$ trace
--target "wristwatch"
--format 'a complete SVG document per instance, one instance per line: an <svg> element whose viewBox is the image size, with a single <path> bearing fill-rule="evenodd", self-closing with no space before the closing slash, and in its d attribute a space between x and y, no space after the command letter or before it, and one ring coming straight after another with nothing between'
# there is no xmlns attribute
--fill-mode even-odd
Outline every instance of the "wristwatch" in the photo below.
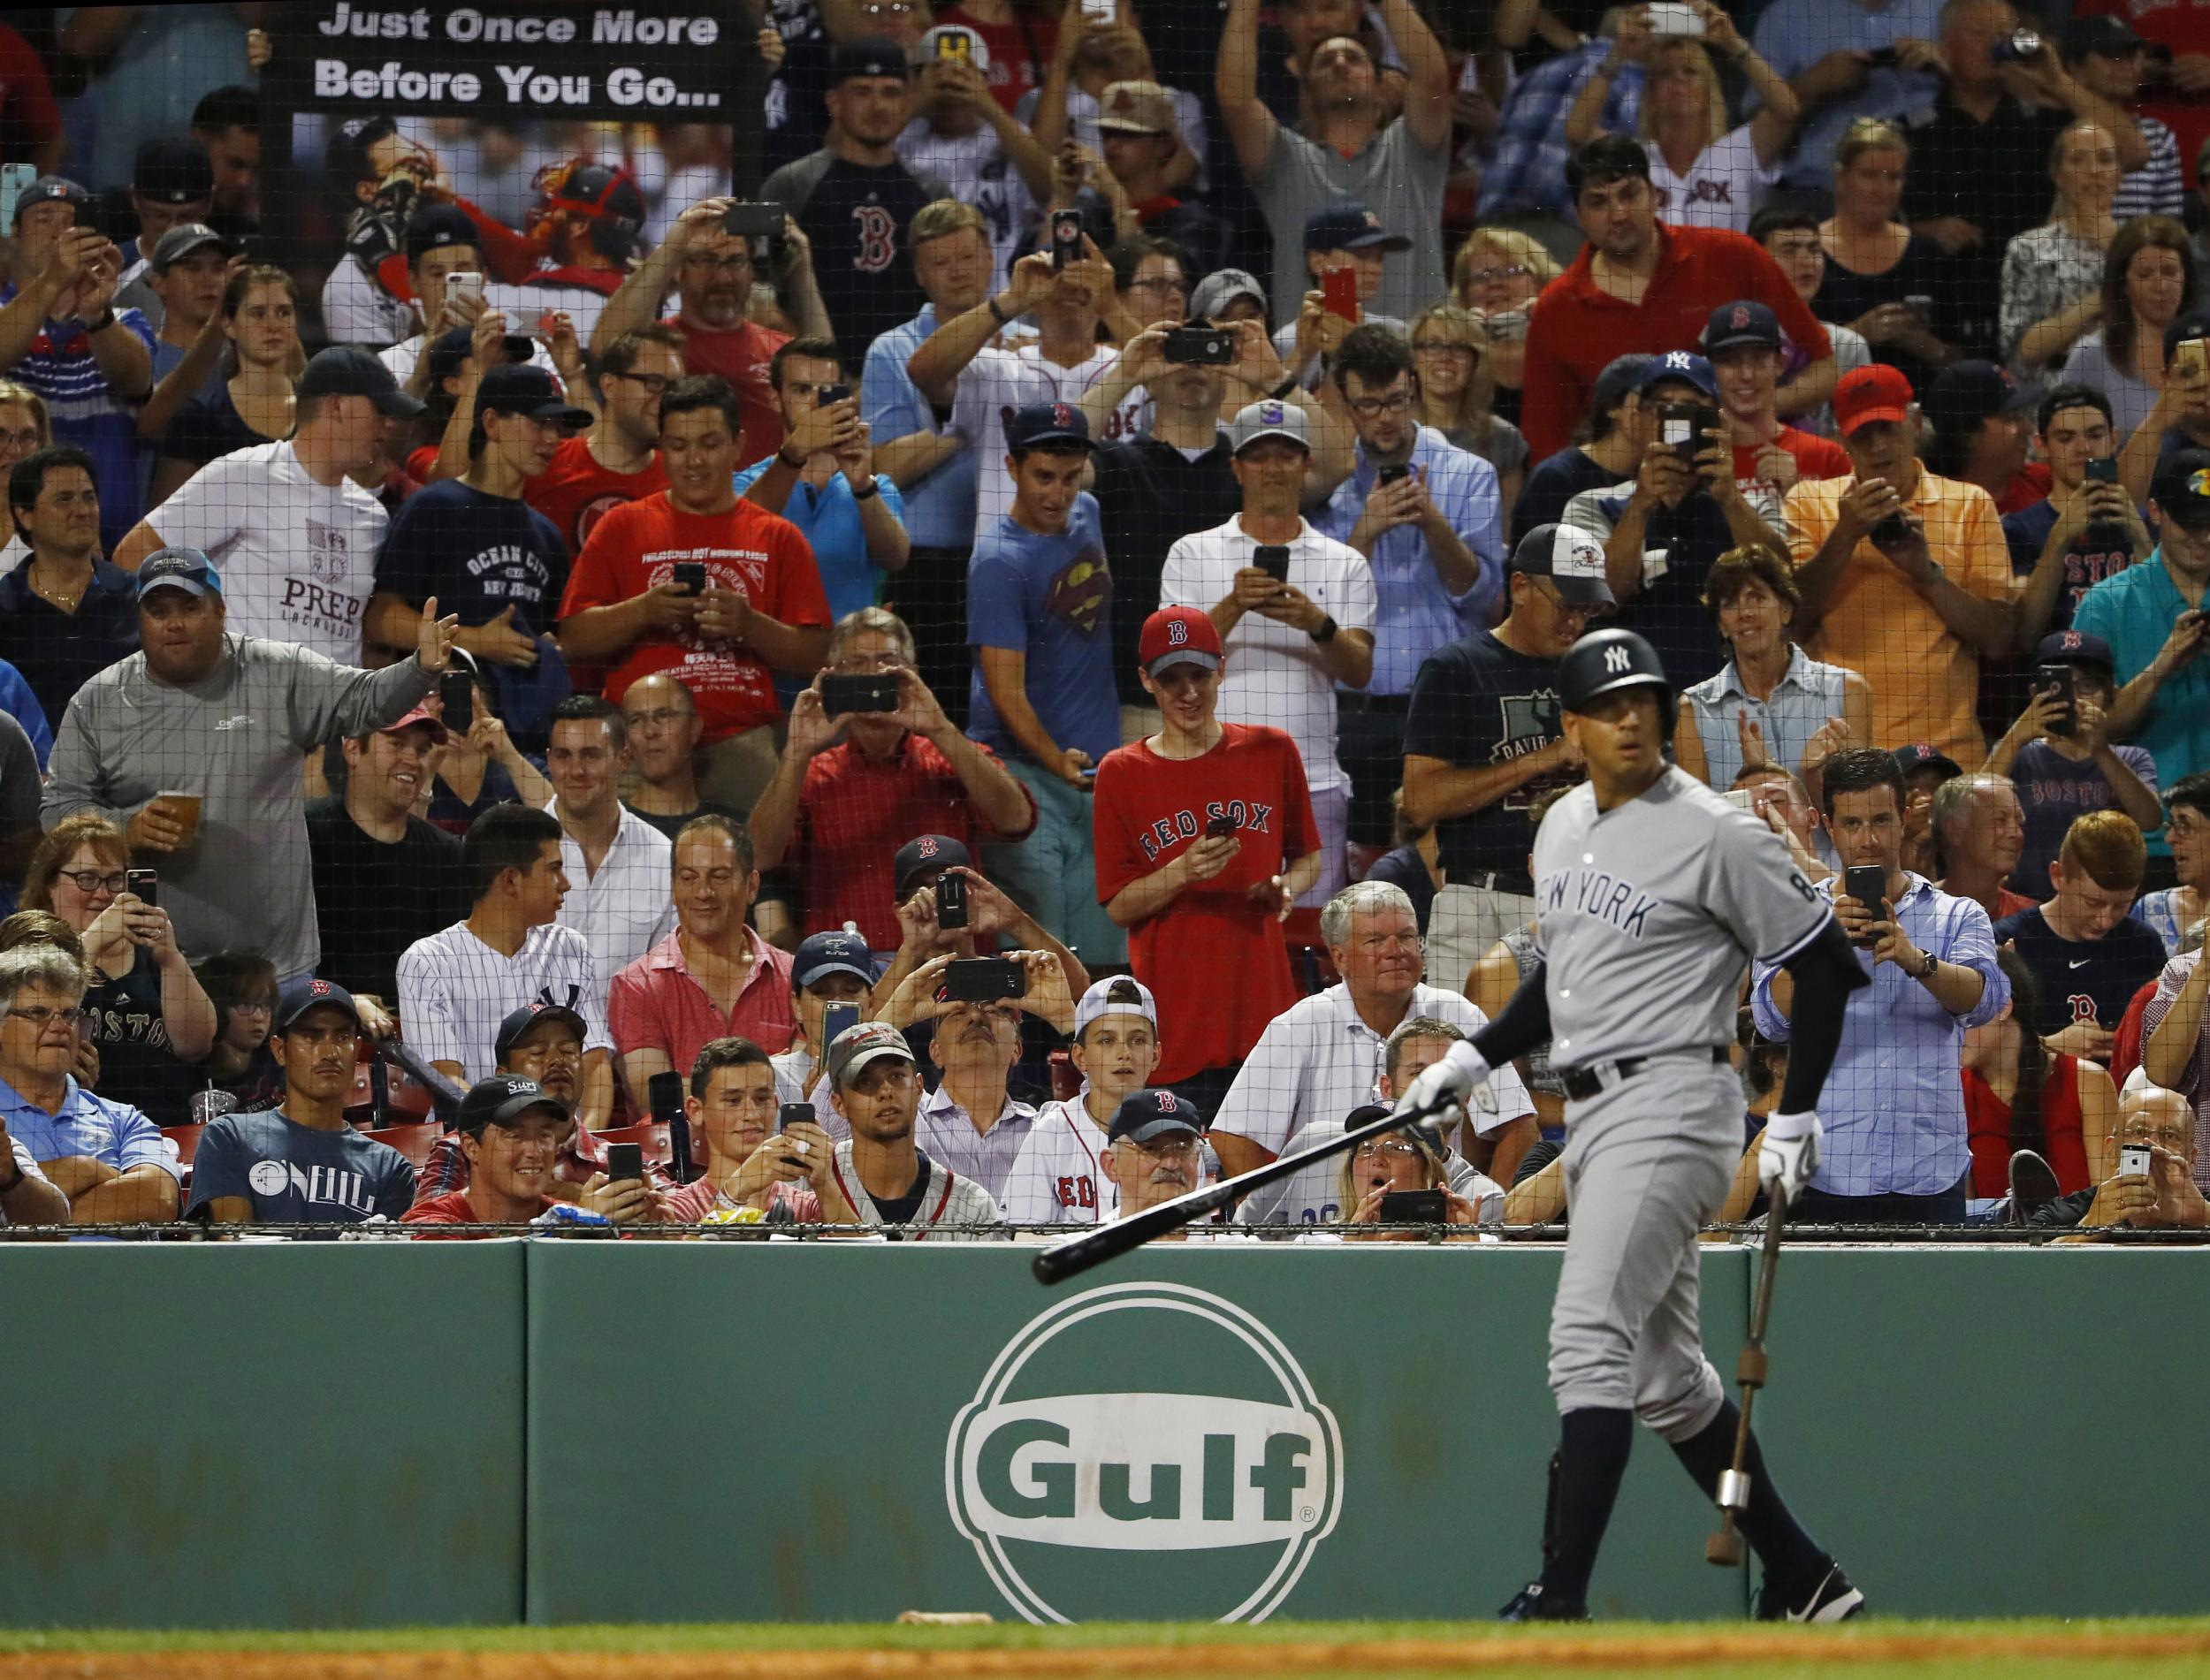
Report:
<svg viewBox="0 0 2210 1680"><path fill-rule="evenodd" d="M1324 615L1321 624L1307 634L1316 644L1324 645L1330 642L1337 633L1339 627L1331 615Z"/></svg>
<svg viewBox="0 0 2210 1680"><path fill-rule="evenodd" d="M850 492L855 502L864 501L880 494L880 486L877 481L871 479L865 488L854 488Z"/></svg>
<svg viewBox="0 0 2210 1680"><path fill-rule="evenodd" d="M1932 979L1939 966L1939 960L1932 952L1922 952L1925 963L1923 969L1915 974L1913 977L1921 982Z"/></svg>

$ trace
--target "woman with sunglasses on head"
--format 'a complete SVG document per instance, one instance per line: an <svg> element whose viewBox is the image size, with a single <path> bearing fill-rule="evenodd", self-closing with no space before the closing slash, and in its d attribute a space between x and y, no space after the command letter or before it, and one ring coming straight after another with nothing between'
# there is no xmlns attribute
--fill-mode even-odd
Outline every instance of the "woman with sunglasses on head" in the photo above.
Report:
<svg viewBox="0 0 2210 1680"><path fill-rule="evenodd" d="M216 1039L217 1022L213 1007L181 953L166 912L129 887L130 849L122 833L103 817L88 812L65 818L47 833L30 860L21 899L23 908L52 911L79 934L87 953L84 1035L101 1057L100 1095L130 1105L164 1126L187 1123L194 1065L205 1057Z"/></svg>
<svg viewBox="0 0 2210 1680"><path fill-rule="evenodd" d="M1476 227L1460 246L1453 262L1452 283L1452 301L1481 315L1487 341L1492 411L1516 425L1520 420L1528 323L1536 297L1564 270L1547 249L1523 231L1500 227Z"/></svg>
<svg viewBox="0 0 2210 1680"><path fill-rule="evenodd" d="M1409 334L1419 384L1418 413L1421 423L1441 432L1452 445L1485 458L1497 471L1501 506L1510 510L1517 502L1529 452L1524 437L1513 423L1492 412L1494 380L1489 363L1489 341L1480 315L1454 305L1439 303L1422 311L1411 323Z"/></svg>

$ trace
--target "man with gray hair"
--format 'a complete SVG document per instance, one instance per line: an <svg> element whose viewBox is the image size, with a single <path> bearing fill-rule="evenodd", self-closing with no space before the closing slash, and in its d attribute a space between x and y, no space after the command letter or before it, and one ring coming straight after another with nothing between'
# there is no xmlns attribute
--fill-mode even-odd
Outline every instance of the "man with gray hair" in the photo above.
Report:
<svg viewBox="0 0 2210 1680"><path fill-rule="evenodd" d="M1297 1004L1271 1021L1244 1062L1213 1121L1210 1136L1227 1174L1245 1173L1279 1157L1315 1124L1339 1124L1353 1109L1374 1100L1384 1073L1389 1038L1415 1017L1429 1017L1470 1037L1489 1017L1463 996L1422 983L1423 951L1411 901L1398 886L1362 881L1337 894L1322 911L1322 935L1342 982ZM1515 1072L1499 1070L1469 1116L1473 1136L1465 1144L1466 1158L1504 1182L1536 1135L1534 1106ZM1262 1205L1285 1205L1286 1190ZM1322 1190L1322 1201L1334 1201L1332 1190Z"/></svg>
<svg viewBox="0 0 2210 1680"><path fill-rule="evenodd" d="M1936 884L1942 892L1978 903L1994 922L2034 907L2034 901L2010 890L2006 884L2017 865L2025 840L2024 816L2014 783L2008 777L1983 772L1952 778L1935 789L1931 816L1937 852L1945 873Z"/></svg>
<svg viewBox="0 0 2210 1680"><path fill-rule="evenodd" d="M179 1183L156 1125L136 1108L95 1097L73 1077L86 980L79 961L57 946L33 943L0 953L0 1171L12 1174L12 1182L0 1182L0 1212L15 1223L165 1222L176 1218ZM23 1166L26 1151L34 1167Z"/></svg>

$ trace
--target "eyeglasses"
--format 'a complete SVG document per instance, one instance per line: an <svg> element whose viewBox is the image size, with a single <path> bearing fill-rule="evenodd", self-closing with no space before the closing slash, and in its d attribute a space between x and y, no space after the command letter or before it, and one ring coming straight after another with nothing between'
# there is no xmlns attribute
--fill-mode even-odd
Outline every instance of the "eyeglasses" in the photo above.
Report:
<svg viewBox="0 0 2210 1680"><path fill-rule="evenodd" d="M1359 418L1371 420L1386 414L1398 414L1409 412L1414 403L1413 392L1407 391L1385 397L1360 399L1349 401L1346 406Z"/></svg>
<svg viewBox="0 0 2210 1680"><path fill-rule="evenodd" d="M73 1029L79 1026L86 1017L87 1012L80 1007L58 1008L48 1006L11 1007L7 1012L11 1016L29 1022L42 1034L49 1026L57 1022Z"/></svg>
<svg viewBox="0 0 2210 1680"><path fill-rule="evenodd" d="M2167 833L2170 836L2191 836L2210 831L2210 818L2188 811L2175 811L2167 823Z"/></svg>
<svg viewBox="0 0 2210 1680"><path fill-rule="evenodd" d="M274 1000L267 999L248 1000L239 1000L229 1007L236 1012L252 1014L273 1014Z"/></svg>
<svg viewBox="0 0 2210 1680"><path fill-rule="evenodd" d="M1393 1158L1407 1158L1418 1155L1421 1152L1416 1145L1398 1140L1382 1140L1360 1144L1354 1152L1354 1159L1376 1157Z"/></svg>
<svg viewBox="0 0 2210 1680"><path fill-rule="evenodd" d="M639 384L650 396L660 397L674 382L670 376L626 373L616 373L610 376Z"/></svg>
<svg viewBox="0 0 2210 1680"><path fill-rule="evenodd" d="M1469 284L1475 285L1491 285L1505 280L1524 277L1533 272L1528 266L1516 263L1499 267L1487 268L1470 270L1467 277Z"/></svg>
<svg viewBox="0 0 2210 1680"><path fill-rule="evenodd" d="M91 870L64 870L58 872L57 878L69 880L83 894L89 896L103 890L110 894L121 893L127 884L127 873L122 870L105 874Z"/></svg>
<svg viewBox="0 0 2210 1680"><path fill-rule="evenodd" d="M734 272L751 269L753 265L753 258L749 255L727 255L717 256L703 253L687 254L683 260L687 266L701 269L717 269L726 271Z"/></svg>
<svg viewBox="0 0 2210 1680"><path fill-rule="evenodd" d="M1461 354L1468 356L1477 356L1479 353L1474 346L1449 340L1427 339L1415 341L1412 347L1416 354Z"/></svg>

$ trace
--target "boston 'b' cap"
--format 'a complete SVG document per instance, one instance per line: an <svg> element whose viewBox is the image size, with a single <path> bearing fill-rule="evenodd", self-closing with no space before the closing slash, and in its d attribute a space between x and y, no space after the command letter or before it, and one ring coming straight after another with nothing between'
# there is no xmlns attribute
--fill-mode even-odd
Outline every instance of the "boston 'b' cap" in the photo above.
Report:
<svg viewBox="0 0 2210 1680"><path fill-rule="evenodd" d="M166 588L181 590L193 596L222 595L220 577L204 552L190 547L164 547L146 557L136 574L136 596L141 601L155 590Z"/></svg>
<svg viewBox="0 0 2210 1680"><path fill-rule="evenodd" d="M1508 570L1527 575L1550 578L1561 598L1569 604L1597 606L1612 605L1616 600L1608 586L1603 542L1586 528L1568 523L1550 523L1536 527L1523 536L1510 558Z"/></svg>
<svg viewBox="0 0 2210 1680"><path fill-rule="evenodd" d="M1087 450L1094 446L1087 419L1080 409L1064 402L1022 406L1007 417L1002 427L1008 451L1061 442L1071 442Z"/></svg>
<svg viewBox="0 0 2210 1680"><path fill-rule="evenodd" d="M2174 520L2191 533L2210 528L2210 451L2191 448L2174 452L2158 463L2150 482L2150 497L2164 517Z"/></svg>
<svg viewBox="0 0 2210 1680"><path fill-rule="evenodd" d="M1307 219L1303 232L1303 249L1307 252L1376 248L1389 252L1408 251L1414 242L1408 235L1390 233L1374 211L1356 201L1343 201L1313 212Z"/></svg>
<svg viewBox="0 0 2210 1680"><path fill-rule="evenodd" d="M838 930L814 933L802 941L793 959L793 979L799 987L810 986L834 973L847 974L872 985L873 978L872 951L865 940L856 933Z"/></svg>
<svg viewBox="0 0 2210 1680"><path fill-rule="evenodd" d="M580 1039L588 1039L588 1027L579 1012L567 1006L538 999L517 1007L502 1019L494 1038L495 1060L504 1062L519 1039L540 1021L550 1020L562 1022L573 1028ZM392 728L402 726L408 719L403 719Z"/></svg>
<svg viewBox="0 0 2210 1680"><path fill-rule="evenodd" d="M889 1057L912 1063L916 1059L902 1031L884 1022L863 1022L843 1031L829 1045L825 1060L825 1072L833 1088L841 1090L868 1063Z"/></svg>
<svg viewBox="0 0 2210 1680"><path fill-rule="evenodd" d="M1207 670L1217 670L1222 664L1223 648L1218 631L1207 612L1193 606L1178 605L1161 609L1147 618L1139 635L1139 658L1142 668L1155 679L1177 665L1193 665Z"/></svg>
<svg viewBox="0 0 2210 1680"><path fill-rule="evenodd" d="M591 412L568 404L551 373L533 365L510 363L488 369L479 383L475 411L478 422L486 412L524 415L538 421L555 422L575 430L589 427L594 420Z"/></svg>
<svg viewBox="0 0 2210 1680"><path fill-rule="evenodd" d="M1920 769L1933 769L1947 778L1962 775L1962 767L1955 759L1932 742L1914 742L1894 749L1893 754L1899 773L1907 779Z"/></svg>
<svg viewBox="0 0 2210 1680"><path fill-rule="evenodd" d="M1577 640L1560 662L1558 681L1560 702L1565 710L1581 713L1601 696L1628 688L1647 685L1657 686L1669 697L1673 689L1658 655L1647 641L1631 630L1614 627L1590 632Z"/></svg>
<svg viewBox="0 0 2210 1680"><path fill-rule="evenodd" d="M2115 674L2115 655L2107 641L2102 637L2069 628L2044 636L2037 646L2037 662L2044 664L2074 664L2096 668L2107 675Z"/></svg>
<svg viewBox="0 0 2210 1680"><path fill-rule="evenodd" d="M411 418L423 413L425 405L404 392L389 369L373 353L362 346L347 345L328 346L310 359L296 386L296 396L302 400L330 396L358 396L370 398L379 414L393 418Z"/></svg>
<svg viewBox="0 0 2210 1680"><path fill-rule="evenodd" d="M279 1034L286 1031L309 1011L320 1007L333 1007L345 1012L358 1030L362 1025L357 1006L348 991L328 981L306 976L291 980L280 988L273 1014L271 1029Z"/></svg>
<svg viewBox="0 0 2210 1680"><path fill-rule="evenodd" d="M1766 305L1749 299L1720 305L1710 316L1702 338L1702 347L1706 356L1716 356L1724 351L1746 346L1778 349L1782 346L1782 333L1776 313Z"/></svg>
<svg viewBox="0 0 2210 1680"><path fill-rule="evenodd" d="M955 867L964 869L972 867L967 846L955 838L935 834L923 834L907 842L897 850L893 863L894 886L898 899L909 897L923 875Z"/></svg>
<svg viewBox="0 0 2210 1680"><path fill-rule="evenodd" d="M1179 128L1170 91L1159 83L1143 79L1109 83L1099 98L1097 125L1100 130L1145 134L1179 134Z"/></svg>
<svg viewBox="0 0 2210 1680"><path fill-rule="evenodd" d="M1306 414L1299 406L1269 398L1246 405L1235 414L1230 431L1231 454L1239 455L1246 447L1265 437L1286 437L1310 452L1309 428Z"/></svg>
<svg viewBox="0 0 2210 1680"><path fill-rule="evenodd" d="M1195 1106L1170 1090L1147 1089L1132 1092L1121 1102L1108 1129L1109 1143L1127 1141L1139 1144L1172 1133L1202 1137L1208 1123Z"/></svg>
<svg viewBox="0 0 2210 1680"><path fill-rule="evenodd" d="M2036 407L2040 394L2036 387L2022 384L2006 369L1991 361L1965 358L1941 369L1921 396L1921 413L1939 435L1967 437L1986 418Z"/></svg>
<svg viewBox="0 0 2210 1680"><path fill-rule="evenodd" d="M479 1136L486 1126L513 1127L525 1114L540 1109L563 1123L570 1118L567 1107L534 1081L516 1075L499 1074L478 1081L469 1089L459 1106L455 1121L459 1130Z"/></svg>

